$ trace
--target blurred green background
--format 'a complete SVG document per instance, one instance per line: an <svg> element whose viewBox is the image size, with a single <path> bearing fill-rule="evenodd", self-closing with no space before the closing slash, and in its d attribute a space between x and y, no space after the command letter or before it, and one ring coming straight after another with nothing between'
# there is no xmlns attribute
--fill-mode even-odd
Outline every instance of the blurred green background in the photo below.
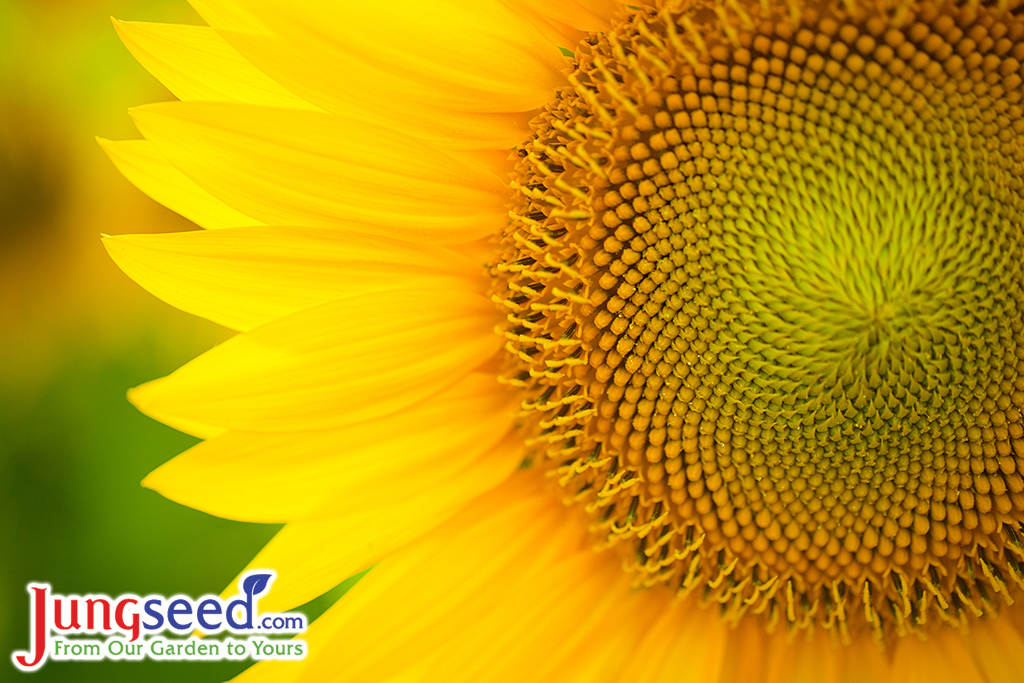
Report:
<svg viewBox="0 0 1024 683"><path fill-rule="evenodd" d="M196 440L142 416L124 399L127 388L168 373L229 335L226 330L179 312L151 297L118 271L100 245L99 234L195 230L195 226L153 202L122 179L94 141L96 135L113 139L138 138L125 109L173 97L141 68L118 41L109 18L201 24L185 0L0 0L0 541L0 680L77 681L223 681L248 663L150 662L49 663L39 672L23 675L12 666L11 651L28 646L28 581L49 581L58 593L217 594L272 535L277 527L232 523L179 506L138 485L147 473Z"/></svg>

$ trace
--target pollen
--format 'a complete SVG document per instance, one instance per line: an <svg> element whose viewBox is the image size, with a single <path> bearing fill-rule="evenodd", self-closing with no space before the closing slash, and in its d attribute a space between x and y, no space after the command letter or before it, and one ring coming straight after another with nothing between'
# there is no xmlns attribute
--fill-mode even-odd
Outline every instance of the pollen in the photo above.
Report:
<svg viewBox="0 0 1024 683"><path fill-rule="evenodd" d="M769 630L825 627L841 642L869 632L881 643L993 614L1024 597L1024 186L1024 2L793 1L748 3L693 0L628 11L608 33L589 35L574 51L569 84L532 123L533 136L516 150L509 218L490 267L493 299L506 315L503 380L521 392L520 428L527 440L530 466L546 471L560 495L585 515L597 544L619 554L638 587L665 588L719 610L726 620L757 619Z"/></svg>

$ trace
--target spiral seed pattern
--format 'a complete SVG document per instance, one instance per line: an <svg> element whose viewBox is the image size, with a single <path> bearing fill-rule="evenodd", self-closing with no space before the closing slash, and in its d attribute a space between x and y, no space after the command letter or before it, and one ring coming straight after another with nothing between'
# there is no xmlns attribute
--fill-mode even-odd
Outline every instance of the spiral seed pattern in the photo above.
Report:
<svg viewBox="0 0 1024 683"><path fill-rule="evenodd" d="M629 12L610 33L591 35L575 52L570 84L533 123L534 137L519 148L509 221L491 268L494 299L507 314L505 380L523 392L521 421L534 466L546 469L568 500L586 511L594 537L620 554L639 587L665 585L714 605L731 621L756 614L769 628L825 626L843 640L868 629L881 641L943 624L960 625L1021 598L1024 587L1024 420L1024 89L1024 25L1021 2L977 3L764 2L753 5L696 0Z"/></svg>

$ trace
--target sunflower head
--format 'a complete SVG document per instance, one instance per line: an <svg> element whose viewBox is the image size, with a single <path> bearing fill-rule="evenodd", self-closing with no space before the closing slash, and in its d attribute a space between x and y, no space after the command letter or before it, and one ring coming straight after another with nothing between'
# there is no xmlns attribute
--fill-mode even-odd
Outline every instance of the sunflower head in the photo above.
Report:
<svg viewBox="0 0 1024 683"><path fill-rule="evenodd" d="M372 566L365 579L310 626L306 662L260 663L240 681L625 681L1010 683L1024 670L1024 270L1024 68L1024 0L930 2L901 0L660 0L626 8L607 0L393 0L387 3L267 0L192 0L209 27L117 24L130 49L183 101L141 107L132 113L146 140L103 144L125 174L154 198L212 230L107 239L109 250L129 274L172 304L238 330L239 334L179 370L131 393L144 412L207 439L149 476L145 484L180 502L232 519L286 524L249 568L273 567L279 577L260 610L290 611Z"/></svg>
<svg viewBox="0 0 1024 683"><path fill-rule="evenodd" d="M1024 323L1024 192L1024 118L1022 110L1024 27L1017 2L765 2L670 2L629 11L609 32L589 35L576 49L568 84L532 123L533 137L517 149L510 214L491 272L494 298L507 316L504 380L522 392L521 424L533 460L587 516L594 538L617 551L638 586L663 586L719 606L729 621L751 615L772 628L825 626L844 640L868 630L879 640L990 614L1019 598L1024 579L1020 526L1024 516Z"/></svg>

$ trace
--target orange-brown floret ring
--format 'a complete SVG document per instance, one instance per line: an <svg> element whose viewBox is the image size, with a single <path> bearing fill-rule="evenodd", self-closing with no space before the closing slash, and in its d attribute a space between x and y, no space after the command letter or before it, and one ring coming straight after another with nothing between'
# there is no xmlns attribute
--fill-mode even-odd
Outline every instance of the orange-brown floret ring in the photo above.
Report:
<svg viewBox="0 0 1024 683"><path fill-rule="evenodd" d="M880 640L990 613L1024 596L1024 426L1024 269L1024 117L1021 112L1024 41L1021 2L937 4L897 2L883 12L877 4L853 0L803 7L798 3L664 2L659 10L634 10L607 34L592 35L577 48L569 86L533 123L534 137L519 148L510 221L492 269L494 298L507 314L505 380L522 390L522 421L533 459L589 515L594 536L618 550L639 586L666 586L718 604L728 620L756 614L771 628L825 626L842 639L868 629Z"/></svg>

